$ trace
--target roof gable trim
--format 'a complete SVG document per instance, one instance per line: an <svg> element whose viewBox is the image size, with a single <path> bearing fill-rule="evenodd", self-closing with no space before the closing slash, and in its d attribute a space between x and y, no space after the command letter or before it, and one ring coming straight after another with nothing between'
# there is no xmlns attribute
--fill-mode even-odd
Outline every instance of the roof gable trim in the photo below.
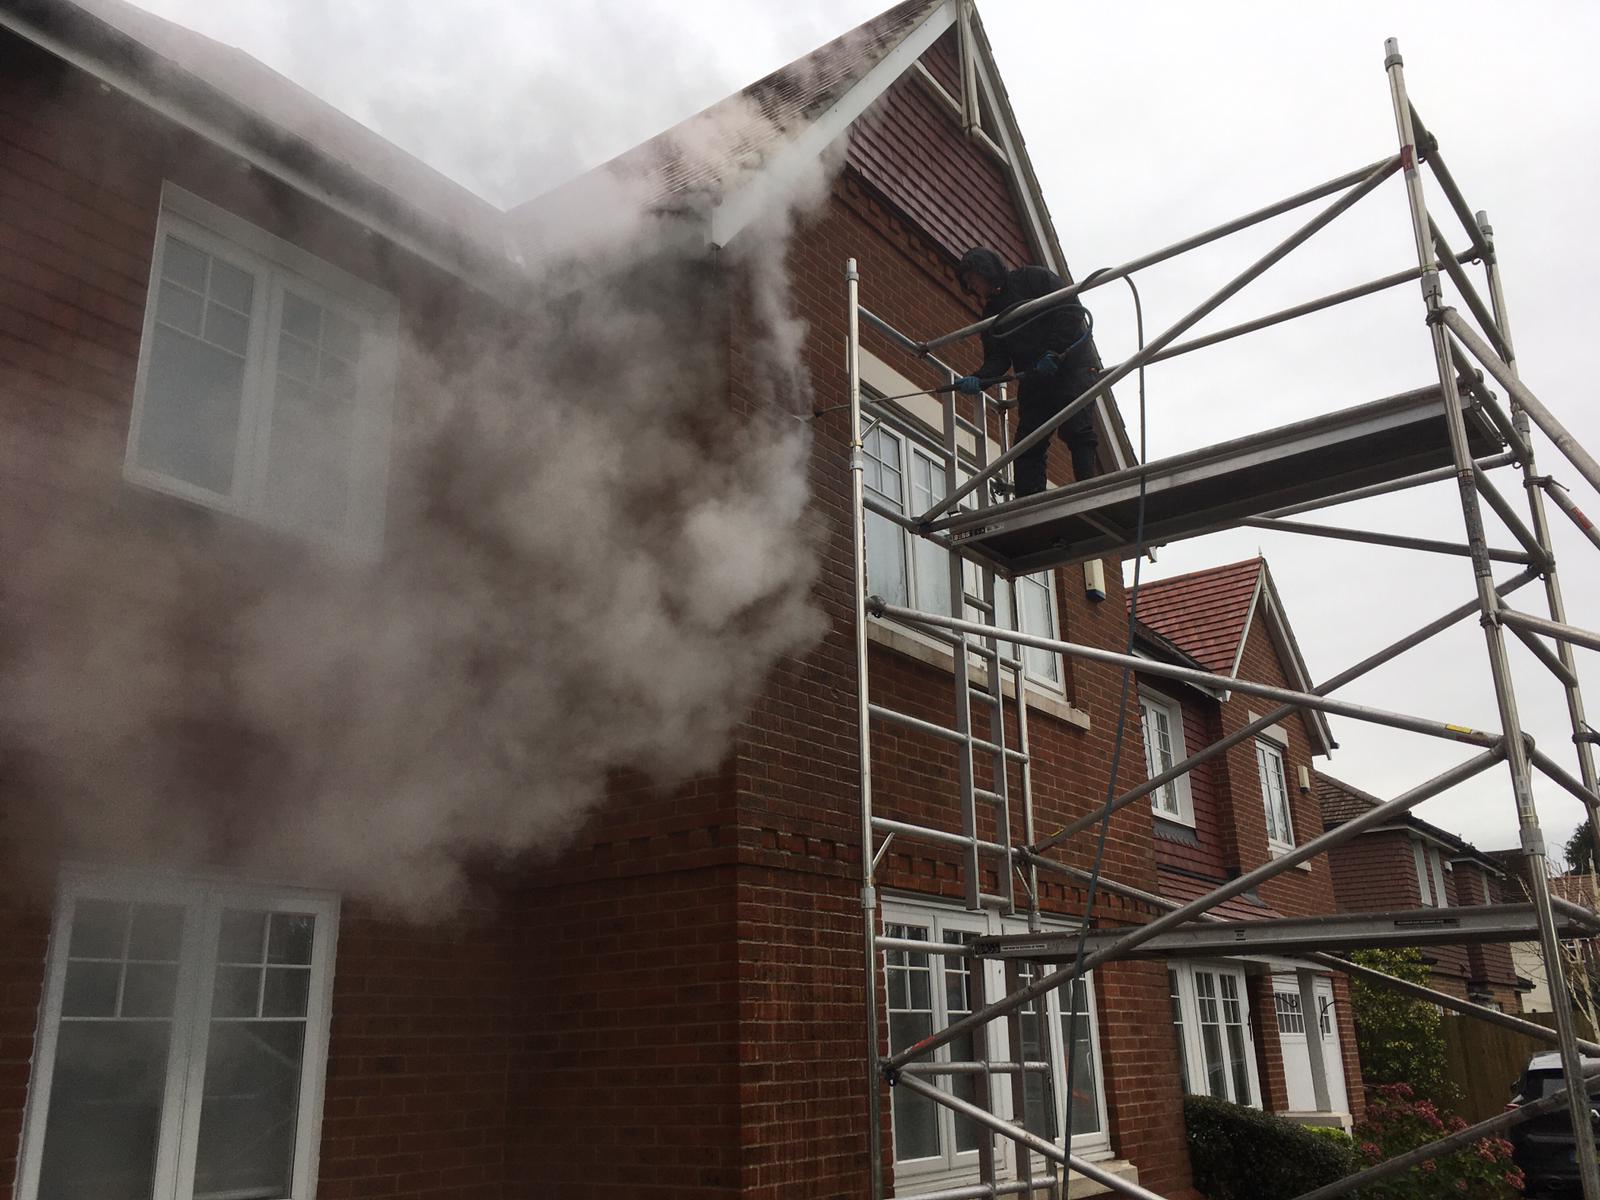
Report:
<svg viewBox="0 0 1600 1200"><path fill-rule="evenodd" d="M768 166L720 201L712 214L709 236L713 244L724 248L769 208L773 197L795 186L818 160L892 83L911 70L916 62L951 25L956 17L956 0L947 0L906 35L899 44L773 157Z"/></svg>

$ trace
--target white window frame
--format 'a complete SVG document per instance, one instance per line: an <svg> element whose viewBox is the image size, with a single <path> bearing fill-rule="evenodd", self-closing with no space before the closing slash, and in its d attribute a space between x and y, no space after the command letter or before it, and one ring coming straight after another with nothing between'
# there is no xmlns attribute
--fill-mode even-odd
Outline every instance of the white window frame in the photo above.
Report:
<svg viewBox="0 0 1600 1200"><path fill-rule="evenodd" d="M1182 704L1156 692L1141 687L1139 695L1142 734L1144 739L1147 781L1187 756ZM1196 826L1189 773L1185 773L1150 794L1152 809L1158 818L1192 827ZM1166 718L1171 742L1172 762L1164 764L1156 763L1156 752L1151 737L1151 712L1158 713Z"/></svg>
<svg viewBox="0 0 1600 1200"><path fill-rule="evenodd" d="M1203 974L1214 979L1219 1007L1223 1004L1222 978L1233 980L1240 1008L1246 1070L1250 1095L1242 1099L1237 1096L1237 1083L1227 1068L1226 1024L1219 1026L1223 1058L1225 1099L1257 1108L1262 1108L1254 1038L1254 1025L1246 974L1240 966L1223 962L1195 962L1169 961L1168 968L1178 982L1181 1028L1174 1031L1181 1040L1180 1075L1186 1093L1196 1095L1211 1095L1207 1080L1207 1060L1202 1029L1198 977Z"/></svg>
<svg viewBox="0 0 1600 1200"><path fill-rule="evenodd" d="M1291 851L1295 846L1292 810L1287 780L1286 746L1266 738L1256 738L1255 751L1258 769L1258 785L1260 789L1266 822L1267 838L1269 851L1276 855ZM1274 769L1281 791L1281 813L1287 830L1279 830L1268 772Z"/></svg>
<svg viewBox="0 0 1600 1200"><path fill-rule="evenodd" d="M397 374L398 317L392 296L209 202L169 182L163 188L152 257L123 476L135 484L290 533L305 540L362 556L374 555L382 537L393 401ZM255 287L246 352L232 490L226 495L139 464L136 451L142 431L157 322L157 307L169 234L253 276ZM286 286L359 326L363 340L352 450L348 519L341 531L313 530L294 524L268 504L265 485L276 386L271 378Z"/></svg>
<svg viewBox="0 0 1600 1200"><path fill-rule="evenodd" d="M880 918L883 926L900 925L927 928L929 941L942 942L947 932L999 935L1028 932L1026 922L987 911L979 913L905 896L884 899ZM939 1153L931 1157L894 1161L897 1181L917 1180L918 1190L935 1183L952 1183L975 1177L978 1161L978 1151L959 1152L955 1149L953 1111L937 1105ZM1101 1046L1093 972L1085 977L1092 1059L1096 1074L1097 1132L1072 1137L1072 1152L1084 1159L1101 1160L1112 1157L1103 1056ZM1047 993L1045 1015L1049 1025L1056 1126L1062 1129L1065 1118L1065 1027L1058 989ZM928 954L934 1029L947 1025L946 997L942 969L945 957ZM969 966L982 970L986 996L992 1001L1006 994L1003 962L972 960ZM995 1061L1010 1061L1008 1022L998 1019L987 1027L989 1057ZM1014 1116L1009 1081L996 1076L990 1110L1005 1120ZM996 1169L1013 1175L1015 1159L1011 1142L1003 1143ZM934 1060L950 1061L948 1045L934 1052ZM887 980L887 957L880 955L877 968ZM1046 929L1064 930L1071 927L1060 922L1044 922ZM947 1087L950 1076L932 1079L937 1086Z"/></svg>
<svg viewBox="0 0 1600 1200"><path fill-rule="evenodd" d="M1411 839L1414 865L1417 873L1421 903L1425 907L1449 907L1449 902L1444 879L1445 870L1452 869L1446 866L1436 845L1414 835Z"/></svg>
<svg viewBox="0 0 1600 1200"><path fill-rule="evenodd" d="M159 875L121 870L75 869L63 873L53 919L17 1177L16 1200L35 1200L38 1190L67 969L71 919L78 899L181 905L185 911L154 1180L153 1200L192 1200L201 1106L212 1003L218 929L223 907L312 914L315 918L291 1192L284 1200L315 1200L320 1145L335 953L340 907L336 894L216 879Z"/></svg>

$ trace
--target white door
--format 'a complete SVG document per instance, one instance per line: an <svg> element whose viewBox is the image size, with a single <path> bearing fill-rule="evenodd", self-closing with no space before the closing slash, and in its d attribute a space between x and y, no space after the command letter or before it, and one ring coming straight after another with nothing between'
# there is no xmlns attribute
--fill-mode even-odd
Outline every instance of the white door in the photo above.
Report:
<svg viewBox="0 0 1600 1200"><path fill-rule="evenodd" d="M1317 1112L1307 1041L1308 1030L1314 1030L1320 1036L1329 1092L1330 1111L1348 1112L1331 978L1319 977L1314 981L1318 1012L1308 1020L1302 1008L1298 984L1294 976L1274 976L1274 1001L1290 1112Z"/></svg>

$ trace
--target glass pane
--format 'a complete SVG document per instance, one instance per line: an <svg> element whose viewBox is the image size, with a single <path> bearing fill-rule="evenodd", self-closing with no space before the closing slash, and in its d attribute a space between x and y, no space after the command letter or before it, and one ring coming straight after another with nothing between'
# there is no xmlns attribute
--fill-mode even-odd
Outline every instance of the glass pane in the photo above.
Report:
<svg viewBox="0 0 1600 1200"><path fill-rule="evenodd" d="M1245 1040L1242 1026L1230 1024L1227 1028L1230 1066L1235 1101L1246 1105L1253 1099L1249 1082L1246 1060Z"/></svg>
<svg viewBox="0 0 1600 1200"><path fill-rule="evenodd" d="M38 1200L151 1200L168 1062L169 1023L160 1021L103 1021L82 1023L64 1019L60 1024L40 1171Z"/></svg>
<svg viewBox="0 0 1600 1200"><path fill-rule="evenodd" d="M305 383L315 383L317 357L315 345L291 336L286 331L280 338L277 370Z"/></svg>
<svg viewBox="0 0 1600 1200"><path fill-rule="evenodd" d="M275 913L271 918L268 957L269 962L281 964L309 965L311 961L312 943L315 924L315 916L304 914Z"/></svg>
<svg viewBox="0 0 1600 1200"><path fill-rule="evenodd" d="M314 345L320 343L322 308L313 302L287 290L284 294L282 329L297 338Z"/></svg>
<svg viewBox="0 0 1600 1200"><path fill-rule="evenodd" d="M1189 1093L1191 1089L1187 1049L1184 1026L1180 984L1177 972L1169 968L1168 972L1171 1014L1179 1060L1180 1081L1185 1093Z"/></svg>
<svg viewBox="0 0 1600 1200"><path fill-rule="evenodd" d="M160 286L157 304L157 320L193 335L200 335L204 302L202 296L165 280Z"/></svg>
<svg viewBox="0 0 1600 1200"><path fill-rule="evenodd" d="M892 603L905 606L909 603L905 541L904 533L886 518L878 514L867 512L865 520L869 593L877 595Z"/></svg>
<svg viewBox="0 0 1600 1200"><path fill-rule="evenodd" d="M306 1017L310 971L304 968L274 968L267 971L263 992L262 1013L263 1017Z"/></svg>
<svg viewBox="0 0 1600 1200"><path fill-rule="evenodd" d="M218 961L225 963L259 963L263 961L263 942L268 913L237 910L225 910L222 916L218 945Z"/></svg>
<svg viewBox="0 0 1600 1200"><path fill-rule="evenodd" d="M183 912L180 906L139 904L134 907L128 954L129 959L168 962L177 962L182 930Z"/></svg>
<svg viewBox="0 0 1600 1200"><path fill-rule="evenodd" d="M1085 983L1081 979L1073 982L1071 1012L1063 1012L1063 1044L1071 1048L1072 1078L1072 1107L1071 1128L1074 1136L1099 1132L1099 1108L1098 1083L1093 1052L1091 1021L1088 1012Z"/></svg>
<svg viewBox="0 0 1600 1200"><path fill-rule="evenodd" d="M208 292L209 298L241 313L249 313L252 308L254 281L250 274L218 259L212 259Z"/></svg>
<svg viewBox="0 0 1600 1200"><path fill-rule="evenodd" d="M178 238L169 236L166 241L163 257L162 274L164 279L175 281L196 292L204 293L206 286L208 261L210 256Z"/></svg>
<svg viewBox="0 0 1600 1200"><path fill-rule="evenodd" d="M129 963L126 970L123 986L121 1015L128 1018L168 1018L172 1016L178 967L174 964Z"/></svg>
<svg viewBox="0 0 1600 1200"><path fill-rule="evenodd" d="M354 361L359 357L360 343L360 329L355 323L333 312L327 312L325 316L325 324L323 334L323 345L326 351L348 361Z"/></svg>
<svg viewBox="0 0 1600 1200"><path fill-rule="evenodd" d="M261 985L261 969L253 967L220 966L216 972L213 1014L214 1019L253 1017L258 1015L258 1004Z"/></svg>
<svg viewBox="0 0 1600 1200"><path fill-rule="evenodd" d="M62 1015L67 1018L115 1016L122 966L119 962L70 961L67 968L62 1003Z"/></svg>
<svg viewBox="0 0 1600 1200"><path fill-rule="evenodd" d="M896 1162L937 1156L939 1152L937 1122L938 1116L934 1102L905 1088L892 1089L893 1104L893 1131Z"/></svg>
<svg viewBox="0 0 1600 1200"><path fill-rule="evenodd" d="M1055 636L1051 615L1052 603L1048 575L1040 576L1021 577L1017 582L1022 631L1046 638ZM1053 652L1032 647L1026 647L1023 654L1029 673L1036 677L1056 682L1060 679L1059 657Z"/></svg>
<svg viewBox="0 0 1600 1200"><path fill-rule="evenodd" d="M195 1200L249 1200L290 1195L297 1130L305 1030L304 1022L212 1022L207 1052L194 1182Z"/></svg>
<svg viewBox="0 0 1600 1200"><path fill-rule="evenodd" d="M249 329L249 318L217 304L207 304L204 336L207 341L240 355L246 352Z"/></svg>
<svg viewBox="0 0 1600 1200"><path fill-rule="evenodd" d="M243 391L244 363L238 356L171 329L158 325L153 334L142 418L134 457L140 467L225 495L231 493Z"/></svg>
<svg viewBox="0 0 1600 1200"><path fill-rule="evenodd" d="M927 538L918 537L913 540L913 560L917 589L917 607L925 611L953 615L950 586L949 554Z"/></svg>
<svg viewBox="0 0 1600 1200"><path fill-rule="evenodd" d="M127 903L95 900L79 900L74 903L68 954L72 958L105 958L120 959L123 953L130 909Z"/></svg>

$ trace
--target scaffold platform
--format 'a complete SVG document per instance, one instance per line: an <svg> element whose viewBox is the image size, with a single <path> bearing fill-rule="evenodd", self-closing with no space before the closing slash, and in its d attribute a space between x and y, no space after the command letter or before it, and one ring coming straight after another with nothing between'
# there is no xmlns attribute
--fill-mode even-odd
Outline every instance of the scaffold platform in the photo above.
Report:
<svg viewBox="0 0 1600 1200"><path fill-rule="evenodd" d="M1326 914L1241 921L1220 921L1171 930L1150 939L1128 956L1152 959L1302 953L1337 946L1341 952L1360 949L1534 941L1539 939L1538 917L1531 902L1460 907L1441 907L1391 912ZM1079 950L1079 933L1071 931L1055 934L1029 934L979 938L972 945L975 953L988 957L1055 964L1073 961ZM1600 919L1592 912L1553 896L1558 933L1561 938L1589 938L1600 935ZM1084 937L1085 954L1115 943L1126 931L1117 927L1089 931Z"/></svg>
<svg viewBox="0 0 1600 1200"><path fill-rule="evenodd" d="M1123 558L1135 552L1141 474L1146 480L1144 545L1157 545L1220 530L1297 503L1331 498L1359 488L1392 482L1453 463L1440 388L1435 385L1154 461L1033 496L963 512L940 523L963 552L980 555L1008 574L1020 575L1096 558ZM1462 405L1473 456L1496 454L1505 444L1487 414L1470 402Z"/></svg>

